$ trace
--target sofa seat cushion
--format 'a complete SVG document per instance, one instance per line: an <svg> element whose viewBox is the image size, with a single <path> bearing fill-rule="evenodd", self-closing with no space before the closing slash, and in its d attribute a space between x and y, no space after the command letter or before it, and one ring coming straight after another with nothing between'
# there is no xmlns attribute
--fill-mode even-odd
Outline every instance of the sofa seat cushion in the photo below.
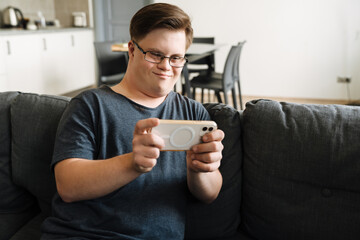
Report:
<svg viewBox="0 0 360 240"><path fill-rule="evenodd" d="M285 103L280 103L268 100L259 100L247 103L242 119L244 152L242 207L242 228L250 235L257 239L290 239L294 240L323 239L341 239L354 240L360 237L360 108L336 105L312 105Z"/></svg>
<svg viewBox="0 0 360 240"><path fill-rule="evenodd" d="M220 193L217 199L210 204L205 204L194 198L190 199L188 206L185 236L188 239L235 239L240 222L241 180L242 149L240 123L240 116L239 112L232 108L223 104L206 104L205 106L209 112L213 120L217 122L218 128L224 131L225 137L223 141L224 149L222 153L223 157L220 168L223 178L223 185Z"/></svg>
<svg viewBox="0 0 360 240"><path fill-rule="evenodd" d="M46 216L41 213L34 217L28 222L12 236L9 240L39 240L41 237L41 231L40 231L42 223L46 218L48 216Z"/></svg>

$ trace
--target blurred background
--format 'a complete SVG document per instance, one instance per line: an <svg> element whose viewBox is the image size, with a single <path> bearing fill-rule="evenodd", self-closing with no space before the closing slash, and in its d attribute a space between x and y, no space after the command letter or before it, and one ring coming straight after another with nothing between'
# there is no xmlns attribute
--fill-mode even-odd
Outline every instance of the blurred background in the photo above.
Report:
<svg viewBox="0 0 360 240"><path fill-rule="evenodd" d="M123 43L130 40L128 30L130 20L133 14L143 6L155 2L164 2L176 4L188 13L192 19L195 37L215 37L215 43L222 44L221 48L215 52L215 63L216 71L222 72L230 47L241 41L247 40L241 54L240 67L242 93L244 97L253 98L279 98L310 100L315 100L338 103L347 103L360 99L360 1L356 0L229 0L174 0L162 1L118 0L0 0L0 11L4 12L9 5L19 9L30 24L33 22L35 26L41 26L41 16L45 18L47 25L47 29L67 29L73 31L82 28L92 31L90 42L92 54L86 56L93 58L92 64L95 66L86 71L92 71L93 76L90 81L84 81L83 85L77 87L83 87L87 84L96 81L96 58L92 43L98 41L112 41ZM0 32L0 47L2 38L9 36L9 28L3 27ZM1 83L0 90L6 90L9 84ZM66 91L75 90L68 87Z"/></svg>

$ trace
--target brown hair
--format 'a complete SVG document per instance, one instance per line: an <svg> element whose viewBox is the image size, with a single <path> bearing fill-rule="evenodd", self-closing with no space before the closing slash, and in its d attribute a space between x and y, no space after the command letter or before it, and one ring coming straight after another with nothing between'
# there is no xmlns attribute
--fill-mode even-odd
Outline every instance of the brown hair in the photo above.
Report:
<svg viewBox="0 0 360 240"><path fill-rule="evenodd" d="M130 33L131 39L138 41L144 38L147 34L156 29L163 28L171 30L185 30L186 38L186 49L191 45L193 36L193 30L191 25L191 21L188 15L181 9L177 6L165 3L154 3L146 6L139 10L132 18L130 24Z"/></svg>

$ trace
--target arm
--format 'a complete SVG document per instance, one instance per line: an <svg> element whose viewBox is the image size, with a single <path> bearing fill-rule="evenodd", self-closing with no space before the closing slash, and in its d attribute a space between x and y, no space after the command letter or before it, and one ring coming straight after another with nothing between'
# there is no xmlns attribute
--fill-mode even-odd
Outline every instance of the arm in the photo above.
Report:
<svg viewBox="0 0 360 240"><path fill-rule="evenodd" d="M91 199L106 195L127 184L142 174L151 170L156 164L156 159L159 157L160 151L164 144L163 140L159 137L153 134L148 134L147 130L158 125L159 123L158 119L146 119L138 122L135 127L133 141L133 152L107 159L101 160L93 160L74 158L64 160L55 165L55 176L58 193L65 202L70 202Z"/></svg>
<svg viewBox="0 0 360 240"><path fill-rule="evenodd" d="M199 199L207 203L210 203L216 199L220 191L222 184L222 176L218 168L219 168L222 156L221 152L223 148L221 141L224 137L224 133L220 129L208 134L203 137L203 143L197 145L192 148L192 150L187 152L187 175L188 187L191 193Z"/></svg>

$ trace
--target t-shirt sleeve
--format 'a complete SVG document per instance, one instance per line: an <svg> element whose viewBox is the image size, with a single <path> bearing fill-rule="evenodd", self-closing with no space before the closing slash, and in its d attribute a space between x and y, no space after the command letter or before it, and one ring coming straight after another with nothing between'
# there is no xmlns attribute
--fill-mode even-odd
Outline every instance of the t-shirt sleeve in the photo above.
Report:
<svg viewBox="0 0 360 240"><path fill-rule="evenodd" d="M52 170L57 163L65 159L72 158L94 159L96 155L96 145L95 126L96 126L94 109L87 104L81 99L73 98L64 113L60 121L57 131L57 136L55 141L53 157L51 166Z"/></svg>
<svg viewBox="0 0 360 240"><path fill-rule="evenodd" d="M211 117L209 113L206 109L201 103L197 102L196 101L194 108L195 110L196 108L196 115L198 120L211 120Z"/></svg>

